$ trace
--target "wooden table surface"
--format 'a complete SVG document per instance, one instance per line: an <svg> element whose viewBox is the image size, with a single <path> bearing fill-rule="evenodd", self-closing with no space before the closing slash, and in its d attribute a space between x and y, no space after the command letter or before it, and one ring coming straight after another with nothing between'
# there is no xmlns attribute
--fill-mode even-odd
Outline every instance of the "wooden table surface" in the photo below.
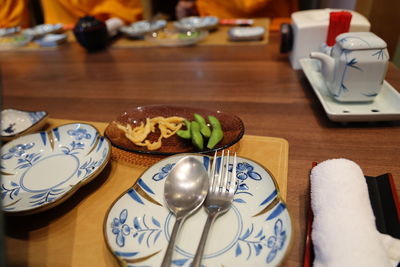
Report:
<svg viewBox="0 0 400 267"><path fill-rule="evenodd" d="M279 55L279 35L273 32L268 45L252 46L206 46L175 48L147 48L113 49L96 53L87 53L75 43L67 44L56 50L7 52L0 52L2 96L3 108L14 108L26 110L47 110L53 118L99 121L107 122L114 119L121 112L131 107L155 104L176 104L223 110L237 115L243 120L247 134L285 138L289 143L289 161L287 197L288 206L293 216L295 236L292 248L284 266L300 266L303 258L305 237L306 214L309 201L309 173L312 162L344 157L352 160L359 164L366 174L372 176L390 172L394 175L397 191L400 192L400 122L373 122L340 124L329 120L302 71L293 71L286 55ZM390 63L386 80L400 90L400 70ZM25 259L8 259L12 266L27 266ZM15 234L11 219L6 217L9 229ZM26 238L26 233L21 233L20 239ZM7 247L8 252L19 247Z"/></svg>

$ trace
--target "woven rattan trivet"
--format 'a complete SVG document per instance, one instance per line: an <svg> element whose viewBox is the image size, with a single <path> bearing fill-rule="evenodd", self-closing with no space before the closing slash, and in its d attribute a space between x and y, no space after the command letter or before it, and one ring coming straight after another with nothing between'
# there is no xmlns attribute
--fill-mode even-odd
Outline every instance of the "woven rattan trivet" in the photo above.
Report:
<svg viewBox="0 0 400 267"><path fill-rule="evenodd" d="M131 165L138 166L148 167L168 156L162 155L154 155L135 153L129 152L112 146L112 150L111 159L117 161L126 163ZM232 152L236 152L238 151L240 146L240 142L228 148Z"/></svg>

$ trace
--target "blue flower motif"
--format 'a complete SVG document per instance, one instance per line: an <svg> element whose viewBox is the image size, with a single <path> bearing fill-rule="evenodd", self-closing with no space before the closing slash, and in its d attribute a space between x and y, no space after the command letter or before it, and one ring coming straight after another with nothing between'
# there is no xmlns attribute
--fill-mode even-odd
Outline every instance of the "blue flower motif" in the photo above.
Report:
<svg viewBox="0 0 400 267"><path fill-rule="evenodd" d="M254 167L248 163L244 162L245 163L238 163L237 166L237 178L242 179L240 180L245 180L248 178L250 178L257 181L262 179L260 175L256 172L254 172Z"/></svg>
<svg viewBox="0 0 400 267"><path fill-rule="evenodd" d="M268 238L267 245L271 250L268 255L266 261L267 259L267 263L270 263L276 256L278 251L282 249L284 245L286 238L286 231L283 230L283 224L281 219L278 219L275 224L274 227L274 235L273 235Z"/></svg>
<svg viewBox="0 0 400 267"><path fill-rule="evenodd" d="M14 130L15 123L10 123L8 127L5 129L3 131L9 134L11 134L15 132L15 128Z"/></svg>
<svg viewBox="0 0 400 267"><path fill-rule="evenodd" d="M86 139L90 139L91 137L91 136L87 131L86 129L79 128L75 130L71 129L66 132L71 136L75 136L75 140L80 141L78 140Z"/></svg>
<svg viewBox="0 0 400 267"><path fill-rule="evenodd" d="M72 149L70 150L83 149L85 145L83 143L79 142L76 142L74 141L70 144Z"/></svg>
<svg viewBox="0 0 400 267"><path fill-rule="evenodd" d="M145 215L141 218L136 216L133 220L133 238L137 238L138 243L141 244L145 241L148 248L152 247L151 246L151 240L153 245L154 244L155 244L160 236L162 232L161 227L161 225L159 221L153 217L152 216L151 221L153 226L149 225L148 219L146 223L146 215Z"/></svg>
<svg viewBox="0 0 400 267"><path fill-rule="evenodd" d="M155 174L156 175L153 175L152 179L156 181L159 181L164 179L169 173L172 169L174 167L175 163L173 164L168 164L163 167L160 172Z"/></svg>
<svg viewBox="0 0 400 267"><path fill-rule="evenodd" d="M116 235L116 242L119 247L123 247L125 243L125 236L129 235L131 230L129 226L125 224L128 214L128 213L127 209L123 209L120 214L119 218L114 218L112 224L111 222L112 233Z"/></svg>
<svg viewBox="0 0 400 267"><path fill-rule="evenodd" d="M79 152L72 152L79 149L84 149L85 144L84 144L80 142L72 141L70 144L71 147L63 146L61 147L63 152L64 153L68 155L69 154L76 154Z"/></svg>
<svg viewBox="0 0 400 267"><path fill-rule="evenodd" d="M1 158L4 160L11 159L9 158L16 157L20 157L26 153L26 150L28 150L34 146L34 143L30 143L26 144L19 144L9 149L9 152L4 154Z"/></svg>
<svg viewBox="0 0 400 267"><path fill-rule="evenodd" d="M12 188L6 188L4 184L1 185L1 194L0 196L3 201L7 195L8 195L11 200L14 200L14 197L18 196L19 192L20 192L20 188L19 184L16 183L11 181L10 184L11 187L12 185Z"/></svg>

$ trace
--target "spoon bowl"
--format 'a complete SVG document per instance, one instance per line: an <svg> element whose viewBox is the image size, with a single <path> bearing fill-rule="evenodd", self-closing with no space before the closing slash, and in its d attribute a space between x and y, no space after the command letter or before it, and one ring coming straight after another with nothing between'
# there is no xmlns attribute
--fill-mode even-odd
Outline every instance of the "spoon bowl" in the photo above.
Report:
<svg viewBox="0 0 400 267"><path fill-rule="evenodd" d="M175 242L176 236L184 220L201 206L205 199L208 191L209 183L209 179L207 171L202 163L195 158L190 156L187 156L178 161L167 177L164 186L164 195L166 203L171 212L175 214L176 220L173 228L168 246L161 267L165 267L170 266Z"/></svg>
<svg viewBox="0 0 400 267"><path fill-rule="evenodd" d="M181 159L171 171L166 180L164 187L164 194L165 200L170 210L177 216L182 213L193 213L203 202L207 194L208 186L208 177L207 172L203 164L193 157L186 157Z"/></svg>

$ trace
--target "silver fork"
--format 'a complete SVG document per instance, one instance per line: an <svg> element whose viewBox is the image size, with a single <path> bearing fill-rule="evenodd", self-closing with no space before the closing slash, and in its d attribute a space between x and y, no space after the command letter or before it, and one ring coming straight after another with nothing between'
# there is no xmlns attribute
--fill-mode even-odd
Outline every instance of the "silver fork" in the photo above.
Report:
<svg viewBox="0 0 400 267"><path fill-rule="evenodd" d="M210 174L210 188L204 205L208 213L208 217L195 255L191 264L191 267L200 267L205 245L209 231L213 223L218 216L226 212L230 209L234 195L236 186L236 152L233 157L233 166L231 174L229 175L230 152L228 151L225 158L223 150L218 168L216 165L217 157L217 152L215 152L212 166Z"/></svg>

